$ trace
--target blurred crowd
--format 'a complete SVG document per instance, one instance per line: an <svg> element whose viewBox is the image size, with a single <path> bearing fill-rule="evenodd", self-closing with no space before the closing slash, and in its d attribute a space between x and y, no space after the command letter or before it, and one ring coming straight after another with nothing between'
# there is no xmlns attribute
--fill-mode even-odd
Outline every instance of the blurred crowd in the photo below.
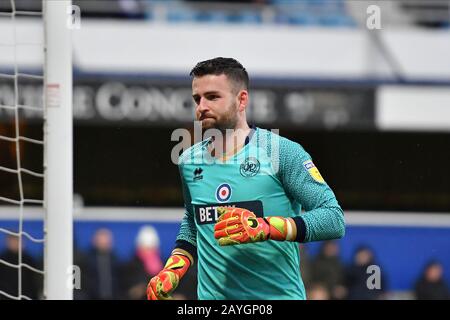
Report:
<svg viewBox="0 0 450 320"><path fill-rule="evenodd" d="M346 265L341 261L339 244L335 241L328 241L323 243L318 254L312 259L309 254L307 246L301 245L301 270L307 293L308 300L380 300L393 299L385 273L376 271L382 270L375 257L375 253L370 247L362 245L355 250L350 265ZM400 298L405 299L434 300L445 300L450 299L450 293L449 288L444 279L443 266L437 259L426 264L409 295Z"/></svg>
<svg viewBox="0 0 450 320"><path fill-rule="evenodd" d="M163 267L163 259L160 252L160 244L158 235L155 229L151 226L143 226L137 234L135 250L132 256L128 261L122 262L119 260L114 251L114 241L112 232L110 230L103 228L96 231L92 240L92 246L89 251L85 252L76 250L74 254L74 264L79 266L82 271L81 289L74 291L74 299L78 300L93 299L109 299L142 300L146 299L146 288L149 280L159 272ZM193 267L184 279L183 284L176 293L174 299L196 299L196 275Z"/></svg>
<svg viewBox="0 0 450 320"><path fill-rule="evenodd" d="M78 250L75 244L74 255L74 265L79 267L81 277L80 282L74 281L74 300L146 300L146 287L149 280L163 268L163 259L160 252L158 234L152 226L143 226L139 231L136 237L134 254L128 261L121 261L114 250L114 237L112 231L106 228L100 228L94 233L89 250ZM12 266L18 264L19 258L19 242L17 236L7 235L5 239L5 248L0 254L0 290L12 296L18 296L18 269ZM23 266L21 270L22 295L32 299L41 299L43 295L43 276ZM182 283L177 290L174 298L180 300L188 299L193 300L197 299L196 286L196 268L194 265L185 276ZM24 246L21 257L22 262L37 269L42 269L42 260L38 261L31 256ZM0 294L0 300L8 298Z"/></svg>
<svg viewBox="0 0 450 320"><path fill-rule="evenodd" d="M74 300L106 299L141 300L146 299L146 287L150 278L158 273L163 267L163 258L160 251L160 241L156 230L151 226L142 226L136 236L134 253L128 261L121 261L115 253L113 232L106 228L99 228L93 235L90 249L85 251L74 249L74 263L81 269L80 287L74 290ZM367 246L361 246L355 250L351 265L345 265L341 260L339 243L335 241L323 242L318 253L314 256L309 254L307 245L300 245L301 259L300 269L309 300L371 300L390 299L387 280L384 273L380 273L380 279L374 279L371 287L369 267L377 264L373 250ZM445 283L442 264L437 259L427 263L411 291L411 299L450 299L449 285ZM14 296L18 295L18 269L11 266L18 263L20 246L17 236L7 235L5 239L5 248L0 254L0 290ZM23 266L21 270L22 295L34 299L42 299L42 290L43 276ZM174 295L176 300L197 300L197 269L195 264L182 280ZM23 247L21 259L23 264L36 268L42 268L42 261L36 261ZM0 294L0 299L8 298Z"/></svg>

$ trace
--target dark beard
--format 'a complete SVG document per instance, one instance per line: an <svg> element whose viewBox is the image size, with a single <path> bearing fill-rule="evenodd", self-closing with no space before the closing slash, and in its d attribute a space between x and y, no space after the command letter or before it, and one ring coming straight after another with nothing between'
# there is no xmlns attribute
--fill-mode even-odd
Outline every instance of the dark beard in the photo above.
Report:
<svg viewBox="0 0 450 320"><path fill-rule="evenodd" d="M220 120L216 119L215 127L214 128L219 130L223 132L228 129L235 129L238 119L237 114L236 107L232 107L228 113L223 116Z"/></svg>
<svg viewBox="0 0 450 320"><path fill-rule="evenodd" d="M235 129L237 122L237 120L235 119L227 121L225 121L221 122L216 124L215 128L222 132L224 132L228 129Z"/></svg>

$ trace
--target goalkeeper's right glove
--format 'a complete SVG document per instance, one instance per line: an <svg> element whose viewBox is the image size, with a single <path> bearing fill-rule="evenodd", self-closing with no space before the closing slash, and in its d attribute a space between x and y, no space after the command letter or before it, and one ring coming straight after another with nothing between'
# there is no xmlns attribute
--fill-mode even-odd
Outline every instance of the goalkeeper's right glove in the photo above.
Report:
<svg viewBox="0 0 450 320"><path fill-rule="evenodd" d="M182 254L178 253L174 253L168 260L163 270L159 272L156 276L151 279L147 287L147 296L148 300L165 300L172 299L171 294L176 288L178 285L180 280L184 275L187 271L191 263L188 257Z"/></svg>

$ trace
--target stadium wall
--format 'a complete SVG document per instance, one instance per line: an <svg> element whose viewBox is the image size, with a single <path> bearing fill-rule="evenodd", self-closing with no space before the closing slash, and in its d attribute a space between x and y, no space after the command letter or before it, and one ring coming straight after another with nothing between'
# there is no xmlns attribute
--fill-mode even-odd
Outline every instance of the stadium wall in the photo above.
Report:
<svg viewBox="0 0 450 320"><path fill-rule="evenodd" d="M444 270L450 270L450 214L369 212L352 212L346 212L347 229L345 237L339 241L342 259L345 264L350 264L355 250L362 245L366 245L374 250L376 261L387 281L387 290L392 291L407 291L412 289L415 281L428 261L432 259L436 259L443 263ZM114 233L114 248L120 259L124 261L130 258L134 252L135 237L140 227L150 224L156 228L161 241L161 253L164 259L170 255L179 228L180 220L183 214L182 209L134 208L85 208L81 213L75 214L74 233L76 247L83 251L87 251L90 247L93 234L98 228L108 228ZM39 218L40 214L37 210L35 215L27 215L23 228L33 236L38 237L42 236L42 223ZM14 220L14 210L2 209L0 213L0 227L14 229L18 222ZM42 245L26 242L28 252L38 259L42 253ZM315 256L319 250L321 243L308 243L307 249L310 256ZM0 233L0 252L4 245L4 234ZM450 273L446 272L447 281L450 281Z"/></svg>
<svg viewBox="0 0 450 320"><path fill-rule="evenodd" d="M364 79L371 78L380 78L395 79L398 72L406 79L430 79L444 81L450 81L450 65L447 60L450 55L450 30L431 31L419 29L382 29L379 35L386 52L393 56L399 65L400 70L392 70L384 56L375 43L368 30L353 28L330 28L279 26L267 25L257 26L227 25L175 24L153 23L138 21L111 21L83 20L81 28L73 32L74 61L75 69L87 72L96 72L147 73L171 75L186 75L192 66L198 61L216 56L233 56L240 60L254 77L312 77ZM24 44L17 47L17 58L20 66L26 68L38 67L42 62L42 53L31 54L37 47L25 44L41 42L43 35L37 21L21 18L17 23L16 32L17 42ZM14 25L8 20L0 20L0 43L13 43ZM4 47L0 56L0 70L14 64L14 48Z"/></svg>

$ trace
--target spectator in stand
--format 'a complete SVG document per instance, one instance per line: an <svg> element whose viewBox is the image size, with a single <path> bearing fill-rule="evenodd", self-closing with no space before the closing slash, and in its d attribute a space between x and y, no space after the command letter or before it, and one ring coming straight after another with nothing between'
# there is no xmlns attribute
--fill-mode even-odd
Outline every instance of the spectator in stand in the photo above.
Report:
<svg viewBox="0 0 450 320"><path fill-rule="evenodd" d="M377 265L374 256L374 252L368 246L361 246L355 252L352 265L346 270L346 280L348 291L348 300L379 300L384 298L384 293L386 289L386 282L382 271L380 274L380 288L369 288L367 281L371 275L368 271L368 267L372 265Z"/></svg>
<svg viewBox="0 0 450 320"><path fill-rule="evenodd" d="M89 299L88 285L87 280L88 280L85 274L86 271L88 270L87 257L78 247L76 242L74 239L73 260L73 264L79 268L81 273L80 280L80 288L74 288L73 293L73 300L85 300Z"/></svg>
<svg viewBox="0 0 450 320"><path fill-rule="evenodd" d="M301 274L305 288L308 289L309 287L312 283L312 263L308 249L307 245L303 243L299 244L299 246L301 259L300 257L300 268Z"/></svg>
<svg viewBox="0 0 450 320"><path fill-rule="evenodd" d="M340 300L345 298L347 294L347 290L344 285L345 281L345 268L339 257L339 244L335 241L328 241L323 244L319 253L313 262L311 267L312 275L312 281L315 283L321 283L326 286L326 287L330 293L331 299L338 299Z"/></svg>
<svg viewBox="0 0 450 320"><path fill-rule="evenodd" d="M313 283L310 288L307 289L307 299L310 300L330 300L331 296L329 291L325 285L320 283Z"/></svg>
<svg viewBox="0 0 450 320"><path fill-rule="evenodd" d="M441 263L432 259L425 267L420 277L417 281L415 285L415 295L417 299L422 300L446 300L450 299L450 293L448 285L445 282L443 275L443 268Z"/></svg>
<svg viewBox="0 0 450 320"><path fill-rule="evenodd" d="M18 297L18 269L10 266L0 263L0 290L12 296ZM27 268L22 266L21 270L22 274L22 290L21 294L33 299L37 299L40 295L41 287L38 280L42 280L42 276L40 276L35 272ZM20 249L18 237L13 235L6 235L6 250L0 254L0 259L8 263L16 265L19 263L19 251ZM24 246L22 246L22 263L26 264L37 269L41 269L41 266L38 266L36 261L26 252ZM8 298L0 294L0 300Z"/></svg>
<svg viewBox="0 0 450 320"><path fill-rule="evenodd" d="M105 228L101 228L95 232L92 242L92 247L86 257L86 272L83 273L86 278L87 288L87 295L89 299L103 299L107 300L116 299L119 297L119 264L116 256L113 251L113 236L111 231Z"/></svg>
<svg viewBox="0 0 450 320"><path fill-rule="evenodd" d="M122 275L122 283L124 299L137 300L146 300L146 289L149 279L157 274L163 267L163 265L160 254L160 240L156 230L151 226L143 226L139 231L136 240L136 249L134 257L129 262L124 265Z"/></svg>

